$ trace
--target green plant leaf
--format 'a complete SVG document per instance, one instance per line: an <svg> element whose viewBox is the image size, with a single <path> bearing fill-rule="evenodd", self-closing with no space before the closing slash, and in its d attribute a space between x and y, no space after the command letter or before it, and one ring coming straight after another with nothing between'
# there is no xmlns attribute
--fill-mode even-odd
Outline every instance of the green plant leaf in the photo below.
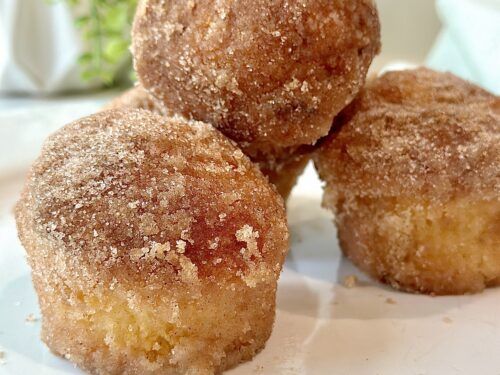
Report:
<svg viewBox="0 0 500 375"><path fill-rule="evenodd" d="M106 29L111 32L113 31L118 32L123 32L124 25L127 25L127 8L123 6L117 6L110 8L103 18L103 24Z"/></svg>
<svg viewBox="0 0 500 375"><path fill-rule="evenodd" d="M124 40L116 38L109 41L106 45L103 54L104 57L109 63L114 64L118 63L124 56L126 54L129 43Z"/></svg>
<svg viewBox="0 0 500 375"><path fill-rule="evenodd" d="M75 21L75 25L77 28L81 28L85 26L90 22L91 18L88 16L79 16Z"/></svg>
<svg viewBox="0 0 500 375"><path fill-rule="evenodd" d="M78 63L82 65L89 64L92 62L93 56L90 52L84 52L78 59Z"/></svg>
<svg viewBox="0 0 500 375"><path fill-rule="evenodd" d="M115 80L115 73L118 69L118 65L127 62L132 76L132 60L129 50L131 25L138 0L88 0L83 2L79 0L44 0L51 4L64 1L81 15L75 19L75 26L81 30L82 36L88 47L79 58L78 62L82 68L82 79L86 81L95 79L107 86L112 85Z"/></svg>

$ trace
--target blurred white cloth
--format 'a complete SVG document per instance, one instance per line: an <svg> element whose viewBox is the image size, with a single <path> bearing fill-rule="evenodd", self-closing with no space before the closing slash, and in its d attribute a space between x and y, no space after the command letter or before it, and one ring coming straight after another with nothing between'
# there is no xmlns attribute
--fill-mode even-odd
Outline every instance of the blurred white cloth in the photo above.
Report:
<svg viewBox="0 0 500 375"><path fill-rule="evenodd" d="M78 59L84 49L80 34L74 24L75 18L65 1L50 2L45 0L0 0L0 93L48 94L58 92L80 90L95 87L96 83L88 82L83 82L80 78Z"/></svg>
<svg viewBox="0 0 500 375"><path fill-rule="evenodd" d="M92 94L66 95L62 98L20 98L0 99L0 185L12 175L23 174L38 155L44 141L49 135L63 126L77 119L100 110L102 106L120 93L115 90L108 90Z"/></svg>
<svg viewBox="0 0 500 375"><path fill-rule="evenodd" d="M442 71L450 71L463 78L472 81L498 95L500 94L500 0L436 0L437 10L443 24L443 29L427 59L427 66Z"/></svg>

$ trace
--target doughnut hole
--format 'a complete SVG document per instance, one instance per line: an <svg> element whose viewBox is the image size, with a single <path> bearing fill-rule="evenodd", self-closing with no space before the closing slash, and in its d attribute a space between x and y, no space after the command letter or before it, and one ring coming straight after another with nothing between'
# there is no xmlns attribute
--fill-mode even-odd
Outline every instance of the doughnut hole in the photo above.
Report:
<svg viewBox="0 0 500 375"><path fill-rule="evenodd" d="M353 99L364 84L367 72L373 58L380 51L380 24L376 8L372 0L345 1L341 0L272 1L258 0L250 2L241 0L195 1L149 0L141 2L135 16L132 34L132 50L135 67L140 83L169 108L174 108L181 115L212 124L230 138L237 142L247 155L254 157L261 153L275 154L286 148L314 143L329 131L333 117Z"/></svg>
<svg viewBox="0 0 500 375"><path fill-rule="evenodd" d="M354 101L335 119L332 131L322 142L314 156L315 165L325 185L324 205L335 213L341 247L346 255L358 266L377 279L402 290L432 294L452 294L473 293L497 284L500 276L499 238L500 174L500 135L499 98L453 75L420 68L414 70L389 72L371 81Z"/></svg>

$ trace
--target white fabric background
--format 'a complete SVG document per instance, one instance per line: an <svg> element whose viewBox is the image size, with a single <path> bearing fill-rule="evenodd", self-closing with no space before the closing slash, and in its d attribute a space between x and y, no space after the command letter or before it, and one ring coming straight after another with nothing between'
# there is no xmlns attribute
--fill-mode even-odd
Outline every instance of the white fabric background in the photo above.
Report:
<svg viewBox="0 0 500 375"><path fill-rule="evenodd" d="M436 4L440 18L444 26L427 60L427 65L437 70L450 71L481 86L500 96L500 0L438 0Z"/></svg>
<svg viewBox="0 0 500 375"><path fill-rule="evenodd" d="M97 86L95 82L83 82L80 78L80 71L77 60L83 50L83 45L79 31L74 26L74 15L64 1L50 3L45 0L0 0L0 93L44 94L93 88Z"/></svg>

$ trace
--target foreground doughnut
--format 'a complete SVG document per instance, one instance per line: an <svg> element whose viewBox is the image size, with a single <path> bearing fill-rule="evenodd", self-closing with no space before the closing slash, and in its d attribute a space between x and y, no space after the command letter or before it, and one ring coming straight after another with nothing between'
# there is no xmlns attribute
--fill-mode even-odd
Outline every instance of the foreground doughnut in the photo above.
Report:
<svg viewBox="0 0 500 375"><path fill-rule="evenodd" d="M345 254L362 269L379 280L406 291L435 294L457 294L477 292L500 283L500 99L454 76L423 69L389 73L371 83L352 104L336 121L336 129L322 146L315 157L315 164L326 185L323 205L335 211L340 243Z"/></svg>
<svg viewBox="0 0 500 375"><path fill-rule="evenodd" d="M15 212L20 238L27 251L42 312L42 337L52 351L67 358L88 371L101 374L138 374L151 373L174 374L210 374L219 372L253 356L263 347L271 332L275 311L276 283L289 245L283 201L261 173L242 152L210 126L203 123L161 117L145 111L107 111L78 121L60 130L47 141L39 159L35 162Z"/></svg>
<svg viewBox="0 0 500 375"><path fill-rule="evenodd" d="M300 149L288 154L285 152L281 155L261 155L252 159L259 167L262 172L277 189L281 196L286 200L288 197L298 178L302 173L307 164L310 159L310 151ZM151 111L160 115L171 115L169 111L146 91L142 86L136 86L114 99L104 107L105 110L114 109L142 109Z"/></svg>
<svg viewBox="0 0 500 375"><path fill-rule="evenodd" d="M312 144L328 133L333 117L351 101L364 83L366 74L373 58L380 50L380 27L376 9L372 0L292 0L287 2L262 0L248 1L241 0L199 1L147 0L142 2L137 11L132 32L132 48L135 66L140 83L169 108L173 108L184 116L212 124L233 140L256 162L258 155L267 154L278 158L286 148L288 154L299 145Z"/></svg>

